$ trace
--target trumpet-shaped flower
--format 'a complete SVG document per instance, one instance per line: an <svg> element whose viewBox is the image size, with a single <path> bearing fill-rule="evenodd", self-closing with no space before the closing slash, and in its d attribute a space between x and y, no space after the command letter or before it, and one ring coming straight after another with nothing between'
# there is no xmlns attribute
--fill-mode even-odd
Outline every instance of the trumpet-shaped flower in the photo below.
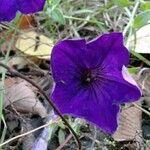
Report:
<svg viewBox="0 0 150 150"><path fill-rule="evenodd" d="M83 39L73 40L65 40L57 43L52 50L51 63L52 72L55 83L54 91L51 96L52 99L63 115L64 114L68 114L77 117L83 118L101 128L104 132L112 133L116 130L117 126L117 118L119 110L119 105L126 102L132 102L139 99L141 93L138 87L133 79L129 75L125 66L127 66L129 61L129 54L127 49L123 44L123 37L121 33L108 33L110 34L105 34L91 41L87 42Z"/></svg>
<svg viewBox="0 0 150 150"><path fill-rule="evenodd" d="M0 21L10 21L14 18L15 18L17 11L19 11L24 14L28 14L38 12L36 11L41 11L43 9L45 2L45 0L0 0Z"/></svg>

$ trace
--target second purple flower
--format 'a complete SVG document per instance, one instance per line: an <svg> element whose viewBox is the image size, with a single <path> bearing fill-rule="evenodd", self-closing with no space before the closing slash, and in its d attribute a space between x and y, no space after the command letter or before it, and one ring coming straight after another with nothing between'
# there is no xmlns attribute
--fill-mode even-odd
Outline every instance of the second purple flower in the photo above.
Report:
<svg viewBox="0 0 150 150"><path fill-rule="evenodd" d="M17 11L19 11L24 14L28 14L38 12L36 11L41 11L43 9L45 2L45 0L0 0L0 22L3 21L10 21L14 18L15 18Z"/></svg>

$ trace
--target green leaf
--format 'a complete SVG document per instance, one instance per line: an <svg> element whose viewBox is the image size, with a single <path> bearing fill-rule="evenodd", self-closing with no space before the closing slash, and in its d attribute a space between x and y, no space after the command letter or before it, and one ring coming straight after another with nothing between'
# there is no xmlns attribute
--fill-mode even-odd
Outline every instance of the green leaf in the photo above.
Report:
<svg viewBox="0 0 150 150"><path fill-rule="evenodd" d="M54 5L58 5L60 2L60 0L52 0L52 4Z"/></svg>
<svg viewBox="0 0 150 150"><path fill-rule="evenodd" d="M141 4L141 8L140 6L141 10L146 11L146 10L150 10L150 2L143 2L145 3Z"/></svg>
<svg viewBox="0 0 150 150"><path fill-rule="evenodd" d="M65 140L65 134L63 130L61 128L58 133L58 136L59 144L63 143Z"/></svg>
<svg viewBox="0 0 150 150"><path fill-rule="evenodd" d="M51 12L51 16L53 20L61 24L65 24L65 20L62 12L57 8L55 9Z"/></svg>
<svg viewBox="0 0 150 150"><path fill-rule="evenodd" d="M46 9L46 14L51 17L54 21L60 23L61 24L65 24L65 19L62 12L57 8L53 9L49 7Z"/></svg>
<svg viewBox="0 0 150 150"><path fill-rule="evenodd" d="M137 15L134 20L133 27L135 28L139 28L147 24L148 24L148 22L150 19L150 10L143 12Z"/></svg>
<svg viewBox="0 0 150 150"><path fill-rule="evenodd" d="M53 135L56 131L58 128L57 124L51 124L48 128L48 138L50 141Z"/></svg>
<svg viewBox="0 0 150 150"><path fill-rule="evenodd" d="M48 4L52 6L57 5L60 3L60 0L47 0Z"/></svg>
<svg viewBox="0 0 150 150"><path fill-rule="evenodd" d="M131 67L133 68L128 68L129 73L132 74L136 74L137 73L139 69L136 67Z"/></svg>
<svg viewBox="0 0 150 150"><path fill-rule="evenodd" d="M128 0L113 0L114 4L119 6L120 7L127 7L132 3Z"/></svg>
<svg viewBox="0 0 150 150"><path fill-rule="evenodd" d="M95 23L103 33L108 32L107 28L105 28L107 27L103 25L103 23L98 20L94 17L91 19L96 22Z"/></svg>
<svg viewBox="0 0 150 150"><path fill-rule="evenodd" d="M139 60L143 61L146 65L150 66L150 61L144 57L140 54L135 52L136 51L131 50L131 52L130 50L131 54L138 58Z"/></svg>

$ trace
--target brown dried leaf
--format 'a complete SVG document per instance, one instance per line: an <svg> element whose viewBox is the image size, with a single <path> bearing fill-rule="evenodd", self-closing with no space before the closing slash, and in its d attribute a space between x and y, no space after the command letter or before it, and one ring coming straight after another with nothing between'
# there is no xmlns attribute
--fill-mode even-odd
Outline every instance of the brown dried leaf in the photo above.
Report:
<svg viewBox="0 0 150 150"><path fill-rule="evenodd" d="M116 141L128 141L132 140L137 136L138 132L141 128L141 114L142 114L141 110L140 110L134 106L129 106L131 107L125 108L123 109L120 114L119 121L118 120L119 124L117 131L116 131L113 136Z"/></svg>
<svg viewBox="0 0 150 150"><path fill-rule="evenodd" d="M16 110L21 112L37 114L41 116L41 117L45 117L47 114L47 112L45 108L39 100L37 99L35 94L31 87L26 81L21 80L21 82L15 82L10 84L10 81L5 84L5 91L4 106L6 107L10 105L12 105Z"/></svg>

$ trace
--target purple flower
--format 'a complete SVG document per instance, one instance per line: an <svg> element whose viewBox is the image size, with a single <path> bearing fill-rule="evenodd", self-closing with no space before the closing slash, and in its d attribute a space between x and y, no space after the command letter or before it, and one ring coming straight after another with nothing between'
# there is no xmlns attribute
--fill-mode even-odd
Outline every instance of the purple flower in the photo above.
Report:
<svg viewBox="0 0 150 150"><path fill-rule="evenodd" d="M14 18L15 18L17 10L18 11L19 11L24 14L27 14L34 13L43 9L45 2L45 0L0 0L0 21L10 21Z"/></svg>
<svg viewBox="0 0 150 150"><path fill-rule="evenodd" d="M119 111L119 104L126 102L132 102L139 99L141 93L138 87L134 81L129 75L125 66L127 66L129 61L129 55L128 51L123 44L123 37L121 33L111 33L109 34L105 34L89 42L86 42L85 39L73 40L65 40L60 42L55 45L52 52L51 61L52 72L55 83L55 87L51 97L54 102L60 110L62 114L72 114L70 115L83 118L95 124L99 127L105 132L112 133L116 130L117 126L117 115Z"/></svg>

